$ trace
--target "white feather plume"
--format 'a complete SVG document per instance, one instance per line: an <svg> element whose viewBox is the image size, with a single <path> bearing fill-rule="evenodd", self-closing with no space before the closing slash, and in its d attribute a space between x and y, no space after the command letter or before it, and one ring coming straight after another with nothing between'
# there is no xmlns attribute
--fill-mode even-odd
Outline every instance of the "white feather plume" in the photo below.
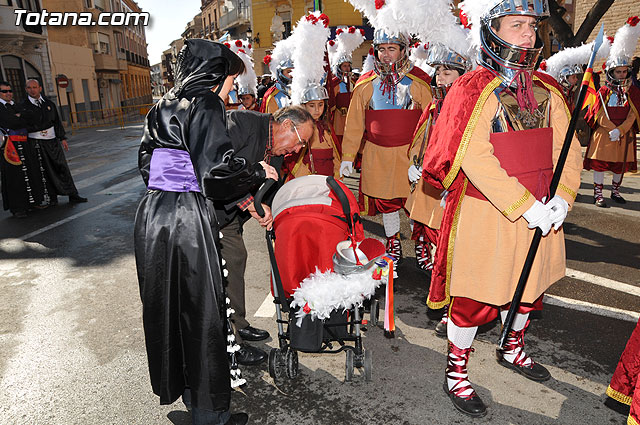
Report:
<svg viewBox="0 0 640 425"><path fill-rule="evenodd" d="M338 47L338 45L335 39L328 41L326 46L328 54L330 64L331 64L338 59L334 59L334 57L337 51Z"/></svg>
<svg viewBox="0 0 640 425"><path fill-rule="evenodd" d="M348 275L343 275L329 271L321 272L317 267L315 272L303 280L293 295L292 306L299 308L296 314L298 327L308 313L314 319L327 319L333 310L348 310L356 306L360 306L365 299L371 297L375 292L376 288L386 281L386 276L379 280L373 279L371 270Z"/></svg>
<svg viewBox="0 0 640 425"><path fill-rule="evenodd" d="M254 69L254 64L253 57L248 52L243 49L239 49L237 53L244 63L245 67L245 71L236 78L236 81L239 87L247 87L252 94L257 97L257 76Z"/></svg>
<svg viewBox="0 0 640 425"><path fill-rule="evenodd" d="M336 52L331 56L331 65L333 69L339 65L337 61L346 56L351 57L353 52L362 44L365 38L361 30L353 28L356 31L350 32L349 27L341 27L341 33L336 35Z"/></svg>
<svg viewBox="0 0 640 425"><path fill-rule="evenodd" d="M292 58L295 67L292 73L292 80L291 87L293 104L300 104L305 89L312 83L320 84L325 74L324 68L325 62L325 51L326 43L330 35L330 30L321 19L311 20L306 18L310 16L317 18L321 15L321 11L315 11L301 18L298 22L290 38L294 40L296 47L292 54Z"/></svg>
<svg viewBox="0 0 640 425"><path fill-rule="evenodd" d="M283 61L291 58L296 46L295 41L291 36L276 43L273 51L271 55L271 61L269 64L269 69L274 79L277 79L277 72L278 64Z"/></svg>
<svg viewBox="0 0 640 425"><path fill-rule="evenodd" d="M457 19L453 12L453 5L452 0L433 0L429 7L430 20L438 24L423 26L417 35L422 41L430 43L439 43L470 60L475 56L476 49L470 41L470 31L459 24Z"/></svg>
<svg viewBox="0 0 640 425"><path fill-rule="evenodd" d="M419 43L410 47L410 53L409 58L413 64L424 71L431 76L432 76L435 70L425 62L428 56L428 44L424 43Z"/></svg>
<svg viewBox="0 0 640 425"><path fill-rule="evenodd" d="M618 29L615 35L613 44L611 46L609 58L607 62L607 66L616 59L623 58L628 58L630 63L631 56L633 56L640 36L640 24L636 24L635 26L631 26L629 23L625 23L625 25Z"/></svg>
<svg viewBox="0 0 640 425"><path fill-rule="evenodd" d="M431 27L438 25L438 16L432 14L431 10L435 1L433 0L384 0L384 4L378 9L375 8L376 0L345 0L352 4L355 9L363 13L373 26L374 28L382 30L390 36L427 33Z"/></svg>
<svg viewBox="0 0 640 425"><path fill-rule="evenodd" d="M373 70L374 68L374 62L375 60L373 54L373 48L371 48L363 64L361 72L361 75Z"/></svg>
<svg viewBox="0 0 640 425"><path fill-rule="evenodd" d="M502 0L465 0L459 4L459 7L467 17L470 25L471 25L470 36L473 46L479 49L480 43L481 18L493 8L493 7Z"/></svg>
<svg viewBox="0 0 640 425"><path fill-rule="evenodd" d="M588 63L595 41L576 47L566 48L558 52L545 60L546 69L542 71L550 75L556 80L559 78L561 70L568 65L585 65ZM607 38L604 38L603 42L597 54L596 59L602 59L608 56L611 44Z"/></svg>

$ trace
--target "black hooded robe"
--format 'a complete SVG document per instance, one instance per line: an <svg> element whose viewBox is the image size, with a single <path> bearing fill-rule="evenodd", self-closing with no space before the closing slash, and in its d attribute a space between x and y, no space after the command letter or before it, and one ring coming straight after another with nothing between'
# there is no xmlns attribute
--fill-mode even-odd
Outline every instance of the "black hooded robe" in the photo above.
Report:
<svg viewBox="0 0 640 425"><path fill-rule="evenodd" d="M191 388L192 404L201 409L220 411L228 410L230 401L230 377L226 338L226 312L216 218L208 200L234 200L255 189L265 180L265 172L259 164L248 165L243 159L234 157L231 142L227 134L223 101L209 89L225 80L228 67L224 60L216 61L214 56L229 53L214 45L214 52L201 55L213 59L191 61L186 64L188 76L152 108L147 115L139 157L139 168L144 180L148 185L151 156L155 148L169 148L188 151L202 193L148 190L141 200L135 219L135 253L143 310L143 321L151 382L154 393L160 396L160 404L170 404L183 394L186 387ZM194 39L186 42L197 53Z"/></svg>

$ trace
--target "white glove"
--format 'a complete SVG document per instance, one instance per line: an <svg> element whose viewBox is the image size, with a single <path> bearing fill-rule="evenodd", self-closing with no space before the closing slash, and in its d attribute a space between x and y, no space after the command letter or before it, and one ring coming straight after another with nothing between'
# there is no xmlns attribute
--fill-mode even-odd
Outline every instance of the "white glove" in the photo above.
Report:
<svg viewBox="0 0 640 425"><path fill-rule="evenodd" d="M550 216L553 226L556 231L561 227L567 215L569 206L567 202L561 197L555 195L546 205L551 211Z"/></svg>
<svg viewBox="0 0 640 425"><path fill-rule="evenodd" d="M538 226L542 231L542 235L545 236L549 233L553 223L550 217L551 210L546 206L540 202L536 200L534 204L522 215L528 223L528 229L534 229Z"/></svg>
<svg viewBox="0 0 640 425"><path fill-rule="evenodd" d="M617 128L616 128L608 133L611 141L619 141L620 139L620 130Z"/></svg>
<svg viewBox="0 0 640 425"><path fill-rule="evenodd" d="M408 176L409 180L411 183L415 183L421 178L422 174L422 168L415 165L411 165L408 170Z"/></svg>
<svg viewBox="0 0 640 425"><path fill-rule="evenodd" d="M353 171L353 167L352 162L348 161L343 161L341 162L340 171L340 175L345 177L349 177Z"/></svg>

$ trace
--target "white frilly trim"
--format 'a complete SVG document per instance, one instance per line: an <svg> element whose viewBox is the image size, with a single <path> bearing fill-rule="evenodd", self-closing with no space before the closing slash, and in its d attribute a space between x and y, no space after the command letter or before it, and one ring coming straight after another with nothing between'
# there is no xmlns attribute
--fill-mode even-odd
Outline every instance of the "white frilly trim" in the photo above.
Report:
<svg viewBox="0 0 640 425"><path fill-rule="evenodd" d="M386 282L387 270L383 271L381 279L375 280L372 276L372 269L348 275L342 275L331 271L321 272L317 267L315 272L301 282L300 287L296 289L293 295L292 307L298 307L296 314L297 320L296 324L300 327L305 316L310 315L314 321L317 317L322 320L327 319L332 311L340 309L349 310L357 306L361 306L364 300L369 298L374 294L377 287Z"/></svg>

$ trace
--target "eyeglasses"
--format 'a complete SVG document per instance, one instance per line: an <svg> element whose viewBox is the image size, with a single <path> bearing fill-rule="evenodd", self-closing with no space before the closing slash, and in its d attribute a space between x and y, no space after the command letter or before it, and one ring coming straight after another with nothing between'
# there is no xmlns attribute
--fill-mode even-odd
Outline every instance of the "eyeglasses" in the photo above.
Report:
<svg viewBox="0 0 640 425"><path fill-rule="evenodd" d="M302 140L302 139L300 136L296 126L292 120L293 129L294 127L295 133L296 133L299 140L298 144L302 146L303 148L307 146L307 142Z"/></svg>
<svg viewBox="0 0 640 425"><path fill-rule="evenodd" d="M10 89L6 90L0 90L1 93L12 93L12 90Z"/></svg>

